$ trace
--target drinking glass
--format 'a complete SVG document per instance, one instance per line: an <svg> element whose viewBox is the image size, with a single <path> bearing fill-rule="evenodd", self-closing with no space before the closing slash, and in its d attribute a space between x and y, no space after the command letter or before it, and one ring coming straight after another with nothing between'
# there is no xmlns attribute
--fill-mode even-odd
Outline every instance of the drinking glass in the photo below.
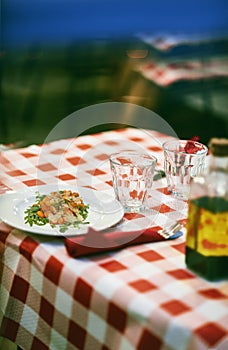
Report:
<svg viewBox="0 0 228 350"><path fill-rule="evenodd" d="M153 176L155 168L157 161L156 157L148 154L141 153L133 151L125 151L121 152L112 154L109 158L112 172L113 186L116 197L122 204L126 212L139 212L145 210L145 205L149 192L152 188L153 180Z"/></svg>
<svg viewBox="0 0 228 350"><path fill-rule="evenodd" d="M205 145L196 141L178 140L171 140L173 141L168 141L163 144L164 156L164 168L167 180L168 190L174 197L186 200L189 198L190 182L192 177L199 176L204 173L205 167L205 162L206 156L208 149Z"/></svg>

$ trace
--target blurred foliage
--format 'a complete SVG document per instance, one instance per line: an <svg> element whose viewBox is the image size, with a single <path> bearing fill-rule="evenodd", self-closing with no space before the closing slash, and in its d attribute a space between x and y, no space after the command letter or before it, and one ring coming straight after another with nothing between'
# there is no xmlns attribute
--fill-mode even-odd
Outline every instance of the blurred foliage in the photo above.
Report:
<svg viewBox="0 0 228 350"><path fill-rule="evenodd" d="M90 105L111 101L131 102L145 107L154 111L167 121L173 128L180 138L189 138L195 135L199 135L202 142L207 142L211 136L224 136L228 130L226 120L215 113L210 103L210 92L216 89L222 89L227 91L227 80L211 81L185 82L181 84L175 84L169 88L160 87L143 77L133 69L134 60L128 57L127 52L135 48L148 50L148 46L140 41L127 39L128 40L103 40L81 41L75 42L71 45L59 47L40 47L36 45L21 49L9 49L2 51L0 59L1 67L0 73L1 83L0 96L1 100L0 109L0 143L9 143L23 140L26 144L43 142L53 127L61 120L75 111ZM193 106L187 105L183 97L186 92L192 90L197 92L205 99L204 108L200 110ZM101 131L101 127L89 130L89 132ZM155 51L151 50L151 55L159 56ZM173 51L177 57L180 53ZM105 125L104 130L110 127ZM118 125L112 125L111 127L118 127Z"/></svg>

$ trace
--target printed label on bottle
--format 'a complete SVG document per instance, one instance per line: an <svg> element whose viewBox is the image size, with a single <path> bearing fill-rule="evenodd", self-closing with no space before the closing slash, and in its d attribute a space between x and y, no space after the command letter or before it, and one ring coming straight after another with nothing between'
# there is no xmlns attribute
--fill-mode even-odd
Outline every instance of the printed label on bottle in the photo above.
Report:
<svg viewBox="0 0 228 350"><path fill-rule="evenodd" d="M189 206L188 220L187 227L187 238L186 243L188 247L193 249L206 256L228 256L228 212L226 211L224 212L214 213L204 208L199 207L190 201Z"/></svg>

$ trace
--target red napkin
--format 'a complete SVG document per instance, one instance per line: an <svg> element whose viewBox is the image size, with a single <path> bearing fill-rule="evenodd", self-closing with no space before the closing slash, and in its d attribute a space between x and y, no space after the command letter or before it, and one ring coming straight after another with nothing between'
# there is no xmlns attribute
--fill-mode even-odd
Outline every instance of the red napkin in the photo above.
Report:
<svg viewBox="0 0 228 350"><path fill-rule="evenodd" d="M111 251L126 247L132 245L143 243L162 241L167 240L157 232L162 228L158 226L157 227L149 228L142 230L120 232L122 231L108 232L100 232L93 229L89 228L88 232L84 235L69 237L65 239L65 245L68 253L73 257L85 256L87 255ZM181 230L170 237L170 239L176 238L182 235Z"/></svg>

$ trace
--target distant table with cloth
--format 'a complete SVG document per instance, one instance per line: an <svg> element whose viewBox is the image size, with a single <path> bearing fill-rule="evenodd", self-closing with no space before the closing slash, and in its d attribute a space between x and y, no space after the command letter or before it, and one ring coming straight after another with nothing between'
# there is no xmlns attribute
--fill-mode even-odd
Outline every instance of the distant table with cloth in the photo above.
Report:
<svg viewBox="0 0 228 350"><path fill-rule="evenodd" d="M94 350L204 350L212 349L228 350L228 282L209 283L188 270L185 265L185 228L182 236L175 239L131 245L125 248L92 255L75 258L69 255L66 249L65 238L48 235L40 235L18 229L1 222L0 227L0 335L9 339L25 350L73 350L77 349ZM154 154L158 160L157 168L163 169L163 154L161 144L171 137L155 131L128 128L77 137L73 139L63 139L43 145L32 145L28 147L1 152L1 182L11 190L18 191L31 189L35 186L43 186L58 182L59 186L63 184L73 186L77 183L82 187L101 192L113 193L108 155L124 148L141 150ZM187 202L172 198L168 191L164 177L154 181L150 206L151 212L156 218L156 226L164 227L176 220L186 223ZM148 226L149 218L141 214L125 214L123 220L114 228L121 231L130 223L134 228Z"/></svg>

